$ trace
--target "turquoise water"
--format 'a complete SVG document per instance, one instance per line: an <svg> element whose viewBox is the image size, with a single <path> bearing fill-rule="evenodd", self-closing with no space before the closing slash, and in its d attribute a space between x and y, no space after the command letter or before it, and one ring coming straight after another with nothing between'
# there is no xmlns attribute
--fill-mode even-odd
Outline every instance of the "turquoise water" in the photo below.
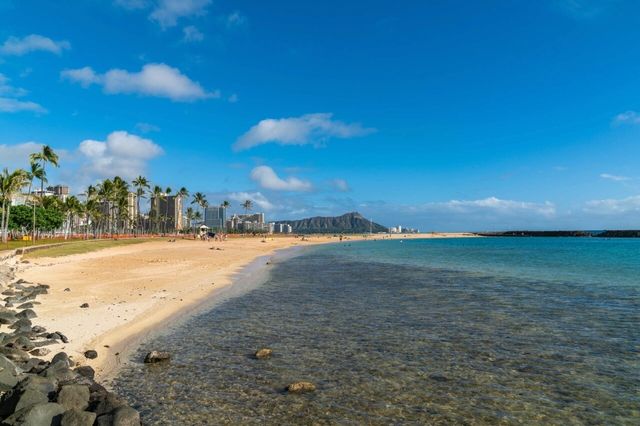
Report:
<svg viewBox="0 0 640 426"><path fill-rule="evenodd" d="M186 322L168 334L146 342L133 359L152 349L170 350L175 356L170 365L149 367L136 363L122 372L113 386L141 411L146 424L639 424L640 416L640 241L563 238L490 238L484 239L377 241L318 246L297 257L272 265L267 281L249 293L230 300ZM289 395L282 390L288 383L300 380L312 381L319 387L313 394ZM274 349L273 358L257 361L249 355L264 346Z"/></svg>

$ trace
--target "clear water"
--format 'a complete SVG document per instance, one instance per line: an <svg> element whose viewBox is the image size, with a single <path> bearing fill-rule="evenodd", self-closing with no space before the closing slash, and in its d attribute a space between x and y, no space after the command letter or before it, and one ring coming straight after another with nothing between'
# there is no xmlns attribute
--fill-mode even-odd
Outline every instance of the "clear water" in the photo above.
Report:
<svg viewBox="0 0 640 426"><path fill-rule="evenodd" d="M489 238L485 239L379 241L316 247L299 256L274 265L265 284L187 321L168 334L145 343L134 359L139 359L148 349L171 350L175 358L170 365L150 366L134 363L122 372L113 386L142 412L145 424L630 424L640 424L640 241L563 238ZM282 390L288 383L301 380L313 381L319 388L313 394L289 395ZM270 360L254 360L250 354L264 346L275 350Z"/></svg>

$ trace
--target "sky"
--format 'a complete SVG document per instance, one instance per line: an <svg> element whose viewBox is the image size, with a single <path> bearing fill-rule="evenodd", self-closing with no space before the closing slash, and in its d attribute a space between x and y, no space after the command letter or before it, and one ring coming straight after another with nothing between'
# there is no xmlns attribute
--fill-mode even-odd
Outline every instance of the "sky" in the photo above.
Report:
<svg viewBox="0 0 640 426"><path fill-rule="evenodd" d="M87 185L115 175L130 179L142 174L159 186L205 192L212 205L229 199L234 213L247 198L271 220L337 215L355 210L386 226L410 226L425 231L471 231L527 229L640 229L640 2L620 0L460 1L333 1L318 2L245 0L0 0L0 167L26 167L28 154L48 144L61 154L60 168L48 172L50 183L69 184L73 193L81 193Z"/></svg>

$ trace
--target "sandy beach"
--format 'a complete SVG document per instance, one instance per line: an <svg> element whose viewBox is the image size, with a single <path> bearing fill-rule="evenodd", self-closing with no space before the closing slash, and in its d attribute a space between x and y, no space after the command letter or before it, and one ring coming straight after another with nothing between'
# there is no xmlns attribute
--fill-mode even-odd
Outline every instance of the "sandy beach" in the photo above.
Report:
<svg viewBox="0 0 640 426"><path fill-rule="evenodd" d="M234 282L234 277L246 266L263 256L265 263L277 250L338 242L337 237L321 236L303 239L292 237L266 238L233 238L220 242L185 240L169 242L165 239L81 254L54 258L36 258L20 264L19 277L31 282L50 285L49 293L38 299L42 304L35 307L38 317L33 322L51 331L60 331L69 338L69 342L49 346L52 355L63 350L81 364L92 366L101 380L107 379L113 375L138 343L153 331L164 327L185 314L191 313L204 302L212 302ZM415 234L383 236L396 239L461 237L469 234ZM91 361L82 355L89 349L98 351L98 357ZM81 309L85 302L89 307ZM354 241L361 238L349 237Z"/></svg>

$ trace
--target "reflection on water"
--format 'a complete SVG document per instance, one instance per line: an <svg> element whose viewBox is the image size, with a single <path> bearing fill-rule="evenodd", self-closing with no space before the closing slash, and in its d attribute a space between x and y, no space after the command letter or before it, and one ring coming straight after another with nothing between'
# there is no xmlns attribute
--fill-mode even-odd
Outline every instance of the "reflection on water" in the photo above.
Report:
<svg viewBox="0 0 640 426"><path fill-rule="evenodd" d="M349 247L337 246L331 249L323 248L274 266L270 279L252 292L227 302L179 327L175 332L146 343L137 357L153 347L171 351L175 358L170 365L147 366L136 364L121 373L113 386L141 411L146 424L389 424L400 423L467 424L637 424L640 420L640 304L637 291L627 287L590 290L576 284L526 280L388 263L363 262L340 254ZM319 389L313 394L289 395L282 391L289 382L307 380L316 383ZM273 358L255 361L249 354L264 346L274 349Z"/></svg>

